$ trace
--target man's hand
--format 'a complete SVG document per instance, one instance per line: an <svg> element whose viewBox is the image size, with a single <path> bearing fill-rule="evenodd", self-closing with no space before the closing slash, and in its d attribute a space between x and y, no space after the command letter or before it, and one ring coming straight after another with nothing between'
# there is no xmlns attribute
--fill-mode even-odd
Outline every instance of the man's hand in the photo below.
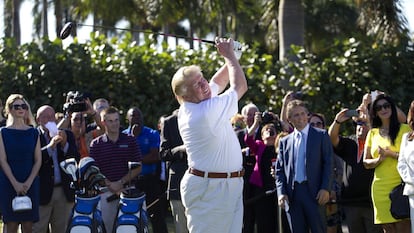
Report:
<svg viewBox="0 0 414 233"><path fill-rule="evenodd" d="M230 59L237 59L233 51L234 45L233 39L229 38L218 38L218 36L215 40L217 51L224 57Z"/></svg>
<svg viewBox="0 0 414 233"><path fill-rule="evenodd" d="M283 195L279 196L278 200L278 204L280 208L285 209L286 205L287 204L289 203L288 198L288 196L286 195Z"/></svg>
<svg viewBox="0 0 414 233"><path fill-rule="evenodd" d="M321 205L326 205L324 204L328 203L329 199L330 199L330 195L328 191L324 189L323 189L319 190L319 191L317 195L316 200L318 200L318 204Z"/></svg>
<svg viewBox="0 0 414 233"><path fill-rule="evenodd" d="M48 147L50 147L54 149L56 148L57 144L62 142L63 139L61 135L57 134L59 135L57 135L52 138L51 139L48 145Z"/></svg>
<svg viewBox="0 0 414 233"><path fill-rule="evenodd" d="M64 148L65 144L66 146L67 140L67 135L65 131L64 130L60 130L59 129L58 134L61 138L61 139L60 143L62 148Z"/></svg>
<svg viewBox="0 0 414 233"><path fill-rule="evenodd" d="M112 182L110 181L106 181L106 185L111 192L114 193L119 193L123 188L123 184L121 182L117 181Z"/></svg>

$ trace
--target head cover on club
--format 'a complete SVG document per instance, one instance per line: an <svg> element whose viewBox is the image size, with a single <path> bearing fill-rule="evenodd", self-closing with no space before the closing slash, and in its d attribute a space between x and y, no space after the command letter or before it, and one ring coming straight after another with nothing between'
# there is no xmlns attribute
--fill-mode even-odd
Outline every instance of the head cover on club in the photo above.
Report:
<svg viewBox="0 0 414 233"><path fill-rule="evenodd" d="M65 24L61 31L59 36L62 40L67 38L71 33L74 26L74 23L73 22L69 22Z"/></svg>
<svg viewBox="0 0 414 233"><path fill-rule="evenodd" d="M60 166L64 172L71 176L73 181L77 181L77 163L75 159L76 158L70 158L60 162Z"/></svg>

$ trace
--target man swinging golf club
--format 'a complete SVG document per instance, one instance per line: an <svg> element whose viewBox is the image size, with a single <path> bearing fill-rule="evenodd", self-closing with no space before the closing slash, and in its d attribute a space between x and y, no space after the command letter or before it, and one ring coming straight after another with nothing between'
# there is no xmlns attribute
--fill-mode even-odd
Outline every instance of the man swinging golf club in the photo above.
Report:
<svg viewBox="0 0 414 233"><path fill-rule="evenodd" d="M240 145L229 119L238 112L238 101L247 90L247 82L243 71L233 50L235 42L231 39L217 38L215 41L218 53L225 59L225 64L218 70L209 83L204 77L199 66L194 65L181 67L172 78L172 89L180 105L178 116L178 122L180 133L187 150L189 168L181 182L181 193L183 204L186 210L188 221L188 228L191 233L241 232L242 228L243 206L242 200L243 178L242 157ZM221 93L229 83L230 87L223 93Z"/></svg>

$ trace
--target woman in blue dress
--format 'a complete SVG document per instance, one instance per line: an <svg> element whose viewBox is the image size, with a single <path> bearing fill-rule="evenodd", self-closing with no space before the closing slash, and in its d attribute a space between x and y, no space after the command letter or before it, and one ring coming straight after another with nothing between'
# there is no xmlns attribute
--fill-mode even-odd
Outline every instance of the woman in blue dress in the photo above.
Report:
<svg viewBox="0 0 414 233"><path fill-rule="evenodd" d="M34 127L34 122L29 105L22 95L17 94L13 94L8 97L5 106L5 114L7 117L6 127L0 128L0 163L1 167L0 172L0 209L3 216L3 221L6 227L8 233L16 233L20 223L22 226L22 231L28 233L32 233L32 223L39 220L39 185L38 174L41 164L41 153L38 132ZM12 199L18 195L25 195L29 196L32 202L32 209L21 212L14 212L12 208Z"/></svg>

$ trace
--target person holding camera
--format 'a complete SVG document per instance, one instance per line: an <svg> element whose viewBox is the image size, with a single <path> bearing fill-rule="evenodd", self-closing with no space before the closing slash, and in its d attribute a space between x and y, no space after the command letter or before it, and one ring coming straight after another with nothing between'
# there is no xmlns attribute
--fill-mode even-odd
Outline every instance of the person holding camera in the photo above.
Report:
<svg viewBox="0 0 414 233"><path fill-rule="evenodd" d="M5 230L9 233L17 233L19 225L21 224L23 233L31 233L33 222L39 221L39 182L38 173L41 166L41 155L39 135L38 131L33 127L35 124L29 105L22 95L18 94L12 94L7 98L5 106L5 113L7 118L7 122L6 126L0 129L0 206L0 211L3 215L3 221L6 226ZM24 202L16 202L12 201L18 196L27 196Z"/></svg>
<svg viewBox="0 0 414 233"><path fill-rule="evenodd" d="M79 112L89 117L93 118L94 122L102 129L104 128L98 110L95 110L91 103L89 96L82 93L78 91L69 91L67 94L66 101L63 107L64 114L64 118L58 123L58 129L66 129L70 128L70 122L72 117L72 113ZM105 106L108 107L109 105ZM86 121L85 126L86 128Z"/></svg>
<svg viewBox="0 0 414 233"><path fill-rule="evenodd" d="M266 233L275 232L277 228L277 207L273 204L277 201L274 194L269 195L265 194L271 192L275 189L275 180L271 173L272 164L272 160L276 159L275 142L275 138L278 133L273 122L274 117L272 113L266 112L263 114L259 112L256 112L253 124L245 138L246 145L250 148L250 152L255 155L255 164L249 179L249 192L245 198L245 205L250 208L245 209L252 211L251 216L253 216L253 226L244 226L244 232L247 233L249 229L254 229L256 224L257 233ZM261 125L261 140L254 139L255 132Z"/></svg>
<svg viewBox="0 0 414 233"><path fill-rule="evenodd" d="M67 95L67 101L64 105L63 109L65 113L65 117L59 122L58 127L60 129L69 129L73 134L75 138L76 147L82 159L83 158L89 155L90 147L90 142L95 138L103 134L104 130L99 113L101 110L106 108L110 105L106 105L103 103L102 107L99 111L94 109L92 105L88 96L77 91L70 91ZM95 124L88 128L87 121L87 116L92 117Z"/></svg>
<svg viewBox="0 0 414 233"><path fill-rule="evenodd" d="M369 102L364 102L359 107L360 111L360 115L354 118L353 123L355 127L355 137L346 137L340 136L340 127L351 118L347 113L350 109L344 109L337 113L334 120L331 124L328 131L332 142L335 154L344 160L344 173L341 191L341 204L345 215L344 222L348 229L349 233L379 233L383 231L379 226L374 224L374 212L371 199L371 185L374 173L372 169L366 169L363 164L363 152L366 136L369 130L369 123L365 113Z"/></svg>

